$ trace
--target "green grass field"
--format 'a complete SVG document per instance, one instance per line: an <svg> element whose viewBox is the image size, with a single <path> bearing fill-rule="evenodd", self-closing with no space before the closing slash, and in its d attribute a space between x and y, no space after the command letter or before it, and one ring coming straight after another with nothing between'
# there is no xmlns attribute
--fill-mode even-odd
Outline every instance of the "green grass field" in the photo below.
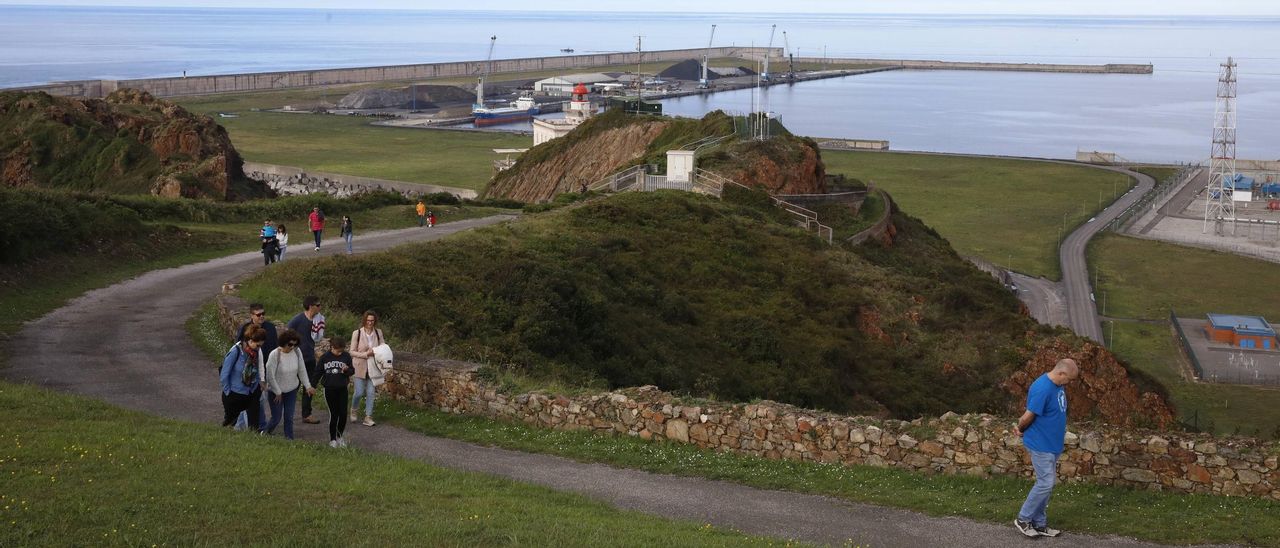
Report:
<svg viewBox="0 0 1280 548"><path fill-rule="evenodd" d="M1172 306L1181 317L1203 317L1206 313L1254 314L1280 320L1280 266L1270 262L1224 253L1105 233L1091 241L1088 253L1088 264L1098 269L1097 295L1100 300L1106 295L1106 315L1124 318L1166 319ZM1224 276L1237 280L1248 280L1245 290L1205 290L1205 284Z"/></svg>
<svg viewBox="0 0 1280 548"><path fill-rule="evenodd" d="M963 255L973 255L1020 272L1055 279L1061 277L1056 248L1065 228L1067 233L1099 211L1099 197L1103 207L1130 188L1133 181L1122 175L1086 167L1041 162L937 155L823 150L822 156L829 173L838 173L870 182L889 191L905 212L921 219L940 233Z"/></svg>
<svg viewBox="0 0 1280 548"><path fill-rule="evenodd" d="M1183 318L1202 318L1206 313L1255 314L1273 318L1280 318L1280 267L1268 262L1229 254L1105 233L1091 241L1088 254L1090 266L1097 266L1099 305L1105 305L1109 317L1166 320L1171 307ZM1220 434L1240 433L1274 439L1280 436L1280 389L1191 382L1183 373L1183 358L1167 323L1147 324L1116 322L1111 348L1134 367L1153 376L1169 389L1173 402L1184 422L1197 422L1200 428ZM1205 281L1220 277L1222 272L1230 272L1232 279L1250 279L1248 291L1206 291L1201 287ZM1111 336L1110 325L1104 327L1104 335Z"/></svg>

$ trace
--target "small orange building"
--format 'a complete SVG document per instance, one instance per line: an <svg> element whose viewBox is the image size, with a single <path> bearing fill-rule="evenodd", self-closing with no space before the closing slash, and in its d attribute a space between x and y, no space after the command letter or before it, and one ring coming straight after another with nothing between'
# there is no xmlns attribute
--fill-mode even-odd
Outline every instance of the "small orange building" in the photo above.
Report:
<svg viewBox="0 0 1280 548"><path fill-rule="evenodd" d="M1280 348L1274 328L1263 317L1220 314L1208 314L1208 323L1205 328L1206 334L1211 340L1221 342L1234 347L1273 350Z"/></svg>

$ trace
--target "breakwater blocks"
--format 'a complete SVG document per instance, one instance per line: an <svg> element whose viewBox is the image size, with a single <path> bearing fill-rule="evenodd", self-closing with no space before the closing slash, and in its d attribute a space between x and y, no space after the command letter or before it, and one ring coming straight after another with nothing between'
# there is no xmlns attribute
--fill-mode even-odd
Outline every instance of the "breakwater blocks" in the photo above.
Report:
<svg viewBox="0 0 1280 548"><path fill-rule="evenodd" d="M481 365L398 352L396 369L388 375L384 393L397 400L450 413L474 415L550 429L592 431L600 434L633 436L648 440L663 440L772 459L892 467L928 473L1031 477L1033 471L1013 427L1015 419L984 414L958 415L950 412L938 418L906 421L836 415L768 401L756 403L688 403L651 386L585 395L508 394L480 378ZM1204 434L1191 434L1072 423L1058 473L1064 481L1126 486L1145 490L1260 497L1280 501L1280 443L1247 438L1217 438ZM216 299L221 328L231 336L248 318L246 301L226 293Z"/></svg>
<svg viewBox="0 0 1280 548"><path fill-rule="evenodd" d="M244 162L244 170L247 177L264 183L281 195L325 194L341 198L378 191L395 192L407 197L416 197L433 193L449 193L464 199L472 199L477 197L477 193L473 190L435 185L386 180L331 173L313 172L309 173L297 167L249 162Z"/></svg>

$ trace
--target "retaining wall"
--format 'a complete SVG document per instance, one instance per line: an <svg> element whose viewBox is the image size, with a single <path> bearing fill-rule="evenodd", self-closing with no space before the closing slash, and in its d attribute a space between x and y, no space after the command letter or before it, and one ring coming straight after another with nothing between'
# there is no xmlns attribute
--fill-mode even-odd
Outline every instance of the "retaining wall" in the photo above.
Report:
<svg viewBox="0 0 1280 548"><path fill-rule="evenodd" d="M1032 469L1010 417L946 414L939 418L907 422L825 413L767 401L751 404L684 402L651 386L589 395L504 394L482 378L480 365L397 352L396 366L382 390L382 396L450 413L474 415L550 429L593 431L602 435L627 435L773 459L893 467L929 473L1032 476ZM1280 501L1280 445L1247 438L1220 439L1213 436L1139 430L1073 423L1060 461L1059 476L1066 481L1128 486L1148 490L1267 497ZM226 293L217 299L221 324L229 335L248 319L245 301Z"/></svg>
<svg viewBox="0 0 1280 548"><path fill-rule="evenodd" d="M794 62L801 63L851 64L863 64L884 65L917 70L963 70L1074 73L1120 74L1152 74L1153 65L1129 64L1113 64L1091 65L1064 64L1020 63L967 62L930 60L905 60L849 58L797 57Z"/></svg>
<svg viewBox="0 0 1280 548"><path fill-rule="evenodd" d="M110 81L76 81L15 89L31 91L44 91L50 94L100 98L117 89L130 88L146 91L158 97L165 97L273 90L331 85L457 77L474 77L484 73L486 61L465 61L422 64L256 73L139 79ZM492 73L506 73L590 68L603 66L632 65L642 62L673 61L701 58L708 50L702 48L620 53L609 53L492 60ZM711 49L711 57L748 57L767 48L721 47ZM774 57L781 57L781 48L773 48Z"/></svg>
<svg viewBox="0 0 1280 548"><path fill-rule="evenodd" d="M297 167L251 162L244 162L244 171L247 177L264 182L274 190L284 195L313 194L317 193L343 197L379 190L396 192L409 197L415 197L431 193L446 192L462 198L477 198L477 192L473 190L427 184L422 184L322 172L307 171Z"/></svg>

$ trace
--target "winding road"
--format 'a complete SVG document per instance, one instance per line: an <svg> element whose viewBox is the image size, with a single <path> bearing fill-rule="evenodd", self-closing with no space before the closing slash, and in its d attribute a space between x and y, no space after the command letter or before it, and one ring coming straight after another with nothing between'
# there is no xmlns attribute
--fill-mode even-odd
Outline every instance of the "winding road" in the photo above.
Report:
<svg viewBox="0 0 1280 548"><path fill-rule="evenodd" d="M347 434L355 447L424 461L450 468L487 473L584 495L623 508L676 519L700 522L753 534L835 545L1025 547L1029 541L1008 525L1021 502L1019 494L1009 500L1007 515L992 516L999 524L951 517L932 517L913 512L845 501L828 497L758 489L727 482L648 473L425 436L387 425L368 428L353 424ZM0 371L10 381L33 383L160 416L206 424L218 424L221 416L215 365L195 348L184 328L184 320L219 292L223 282L262 268L260 253L245 253L202 263L155 271L109 287L91 291L26 326L11 341L9 353L25 357ZM495 224L512 218L501 216L444 224L432 229L414 228L359 236L355 244L358 252L378 250L413 241L427 241L470 228ZM1049 542L1056 545L1151 546L1131 539L1068 534ZM308 443L327 442L327 426L297 422L297 436ZM320 253L297 250L284 266L312 255L337 254L339 246L333 241ZM291 311L269 311L276 318L288 317Z"/></svg>

